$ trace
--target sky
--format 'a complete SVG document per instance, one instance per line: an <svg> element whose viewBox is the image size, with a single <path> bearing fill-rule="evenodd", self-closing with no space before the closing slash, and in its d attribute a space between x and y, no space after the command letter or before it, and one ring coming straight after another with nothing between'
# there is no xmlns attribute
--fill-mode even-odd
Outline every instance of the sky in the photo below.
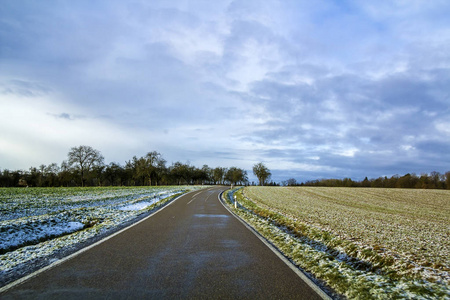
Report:
<svg viewBox="0 0 450 300"><path fill-rule="evenodd" d="M176 161L187 162L198 167L203 165L228 167L235 166L248 170L250 180L254 179L251 169L254 164L262 161L271 171L274 182L294 178L301 181L325 178L350 178L358 180L411 173L445 172L450 170L450 9L450 1L391 0L369 1L334 0L152 1L99 0L95 1L46 1L2 0L0 12L0 169L22 170L64 161L71 147L87 145L99 150L105 158L105 163L115 162L123 165L134 156L140 157L151 151L159 151L170 165Z"/></svg>

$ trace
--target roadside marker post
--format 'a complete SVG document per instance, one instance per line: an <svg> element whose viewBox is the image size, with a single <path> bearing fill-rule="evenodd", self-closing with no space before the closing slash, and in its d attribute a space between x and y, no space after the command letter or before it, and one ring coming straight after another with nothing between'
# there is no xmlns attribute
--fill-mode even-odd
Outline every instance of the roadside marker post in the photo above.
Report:
<svg viewBox="0 0 450 300"><path fill-rule="evenodd" d="M234 199L235 209L237 209L237 204L236 195L234 195Z"/></svg>

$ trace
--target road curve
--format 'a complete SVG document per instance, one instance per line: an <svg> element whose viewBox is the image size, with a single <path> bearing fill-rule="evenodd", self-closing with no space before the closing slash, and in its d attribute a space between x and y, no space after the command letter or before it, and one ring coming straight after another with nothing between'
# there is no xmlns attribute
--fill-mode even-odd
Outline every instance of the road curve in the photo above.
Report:
<svg viewBox="0 0 450 300"><path fill-rule="evenodd" d="M1 299L136 299L162 298L169 299L177 298L264 299L320 299L322 298L249 230L226 210L218 200L218 196L223 188L216 187L186 194L148 219L50 269L40 273L28 280L9 289L0 295Z"/></svg>

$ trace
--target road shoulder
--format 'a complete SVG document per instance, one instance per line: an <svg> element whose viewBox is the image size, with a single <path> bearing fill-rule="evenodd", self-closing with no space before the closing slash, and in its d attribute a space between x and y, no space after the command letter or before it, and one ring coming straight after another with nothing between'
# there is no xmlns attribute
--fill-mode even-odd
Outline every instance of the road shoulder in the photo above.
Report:
<svg viewBox="0 0 450 300"><path fill-rule="evenodd" d="M247 223L240 217L231 210L226 203L223 194L228 191L225 191L219 194L219 202L237 219L260 240L279 258L307 284L312 289L323 299L327 299L328 300L333 299L328 293L332 294L333 292L326 287L323 286L318 283L318 280L312 277L312 276L301 270L290 260L275 246L253 227ZM327 294L326 289L328 292Z"/></svg>

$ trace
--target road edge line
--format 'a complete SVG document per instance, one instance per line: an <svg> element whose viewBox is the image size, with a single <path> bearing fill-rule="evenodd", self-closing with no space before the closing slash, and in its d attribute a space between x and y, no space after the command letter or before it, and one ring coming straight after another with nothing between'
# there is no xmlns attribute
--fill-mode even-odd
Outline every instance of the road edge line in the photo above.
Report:
<svg viewBox="0 0 450 300"><path fill-rule="evenodd" d="M334 299L330 296L323 290L313 281L288 259L284 256L280 250L271 243L254 228L247 223L240 217L232 211L231 211L229 207L222 202L225 201L222 196L225 191L223 191L218 195L218 199L221 204L238 220L257 237L273 252L292 270L310 287L323 299L331 300Z"/></svg>
<svg viewBox="0 0 450 300"><path fill-rule="evenodd" d="M0 294L1 294L16 286L20 285L38 275L59 265L75 257L108 240L142 222L146 220L164 209L169 206L177 200L184 196L199 190L195 190L178 196L162 207L149 215L134 223L118 231L111 234L100 240L77 251L50 264L46 266L12 282L0 288Z"/></svg>

